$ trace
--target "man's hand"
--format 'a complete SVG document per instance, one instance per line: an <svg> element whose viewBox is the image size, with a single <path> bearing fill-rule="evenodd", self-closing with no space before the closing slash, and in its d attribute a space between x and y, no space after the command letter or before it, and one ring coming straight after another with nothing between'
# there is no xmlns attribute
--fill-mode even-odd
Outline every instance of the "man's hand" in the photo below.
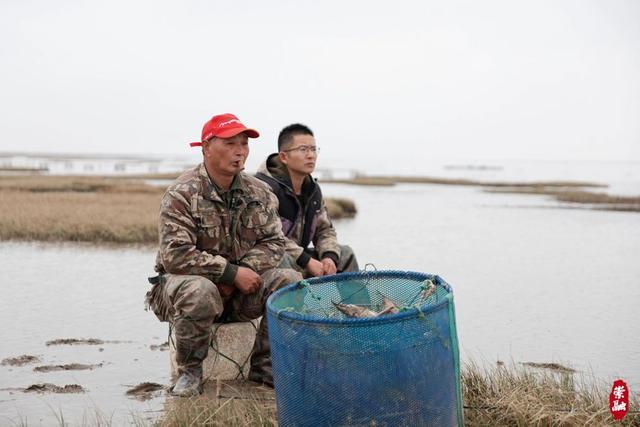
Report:
<svg viewBox="0 0 640 427"><path fill-rule="evenodd" d="M321 262L323 267L324 275L332 275L337 273L337 268L333 260L332 259L327 257L328 258L323 258Z"/></svg>
<svg viewBox="0 0 640 427"><path fill-rule="evenodd" d="M308 273L314 277L319 277L324 275L324 268L323 263L313 258L311 258L308 263L306 267Z"/></svg>
<svg viewBox="0 0 640 427"><path fill-rule="evenodd" d="M263 285L263 281L260 275L259 275L251 269L246 267L239 266L233 283L243 294L251 294L257 291Z"/></svg>

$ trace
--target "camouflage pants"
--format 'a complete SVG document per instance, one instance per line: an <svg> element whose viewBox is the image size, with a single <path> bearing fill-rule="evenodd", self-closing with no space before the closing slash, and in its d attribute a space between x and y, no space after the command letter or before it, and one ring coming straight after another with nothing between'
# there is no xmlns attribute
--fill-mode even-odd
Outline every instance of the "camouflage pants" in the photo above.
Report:
<svg viewBox="0 0 640 427"><path fill-rule="evenodd" d="M185 369L199 366L207 356L210 342L211 326L225 313L225 321L229 322L246 321L258 318L264 314L265 303L271 291L289 283L299 280L286 269L270 269L262 274L263 286L257 291L249 295L243 294L237 290L229 297L223 299L214 283L205 277L194 275L184 275L164 274L152 301L151 306L161 320L171 322L174 330L178 373L182 374ZM269 350L267 337L267 351Z"/></svg>
<svg viewBox="0 0 640 427"><path fill-rule="evenodd" d="M337 267L337 273L359 271L359 266L354 253L351 247L347 245L339 245L341 253ZM289 268L294 269L299 272L306 275L305 269L301 268L289 255L285 255L278 268ZM318 252L312 249L306 249L307 253L317 260L320 258Z"/></svg>
<svg viewBox="0 0 640 427"><path fill-rule="evenodd" d="M272 368L270 346L268 334L268 325L266 315L261 319L251 357L251 369L252 373L268 381L272 381ZM269 281L268 285L265 279L265 287L268 287L268 294L285 286L299 281L303 279L302 275L298 272L292 269L286 268L276 268L279 273L277 279Z"/></svg>

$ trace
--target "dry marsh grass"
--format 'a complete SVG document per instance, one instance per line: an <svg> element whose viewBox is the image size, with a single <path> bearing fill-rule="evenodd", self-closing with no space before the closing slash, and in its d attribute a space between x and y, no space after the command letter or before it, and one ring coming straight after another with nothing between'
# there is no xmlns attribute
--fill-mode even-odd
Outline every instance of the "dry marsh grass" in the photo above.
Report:
<svg viewBox="0 0 640 427"><path fill-rule="evenodd" d="M517 187L509 186L501 188L497 188L485 189L486 192L496 193L545 195L553 197L560 202L569 203L577 205L593 205L590 209L599 209L625 211L636 212L640 212L640 196L616 196L600 193L586 191L564 187L552 187L541 185L530 185Z"/></svg>
<svg viewBox="0 0 640 427"><path fill-rule="evenodd" d="M470 186L483 187L485 192L496 193L527 194L538 195L548 195L553 197L558 201L570 204L568 207L603 210L634 212L640 212L640 197L631 197L615 196L583 190L587 188L605 188L605 185L590 182L568 181L513 182L501 182L481 181L466 179L457 179L426 177L396 176L357 176L350 179L326 179L321 181L325 183L336 183L356 185L391 186L402 183L441 185ZM596 206L584 206L586 205L598 205Z"/></svg>
<svg viewBox="0 0 640 427"><path fill-rule="evenodd" d="M145 184L137 180L107 177L29 176L1 176L0 181L0 240L17 240L59 242L63 241L126 244L157 244L157 229L159 206L164 188ZM355 205L351 201L343 199L326 199L327 205L333 219L355 216Z"/></svg>
<svg viewBox="0 0 640 427"><path fill-rule="evenodd" d="M514 365L491 368L481 368L471 362L463 369L461 381L463 395L465 426L596 426L613 425L614 421L609 411L607 386L577 386L574 381L574 374L570 372L534 369ZM178 399L169 404L163 418L155 425L164 427L200 425L215 426L277 426L275 403L249 395L239 399L216 399L213 392L193 399ZM640 426L640 414L635 410L628 414L622 422L615 425L630 426ZM638 408L640 404L636 396L631 399L630 408Z"/></svg>
<svg viewBox="0 0 640 427"><path fill-rule="evenodd" d="M20 176L0 176L0 191L23 191L39 193L50 192L90 192L113 193L141 193L162 194L163 190L162 188L149 185L129 177L125 178L92 176L52 176L30 175L24 175Z"/></svg>
<svg viewBox="0 0 640 427"><path fill-rule="evenodd" d="M133 193L61 192L36 193L20 191L0 191L0 240L66 241L108 243L157 243L157 223L160 195L149 193L131 194Z"/></svg>
<svg viewBox="0 0 640 427"><path fill-rule="evenodd" d="M335 219L338 218L351 218L356 216L357 210L355 203L352 200L343 198L325 198L326 207L330 217Z"/></svg>
<svg viewBox="0 0 640 427"><path fill-rule="evenodd" d="M607 425L640 426L640 416L637 410L629 413L621 423L615 423L609 410L606 386L584 386L576 385L573 374L566 372L538 371L516 366L498 366L494 368L484 369L470 363L465 368L462 375L462 386L465 409L465 424L469 426L600 426ZM630 408L639 408L640 402L636 395L630 400Z"/></svg>
<svg viewBox="0 0 640 427"><path fill-rule="evenodd" d="M233 398L217 400L205 395L196 398L182 399L174 403L164 416L155 426L160 427L218 426L223 427L266 426L278 426L274 401L265 402L254 398L239 399Z"/></svg>
<svg viewBox="0 0 640 427"><path fill-rule="evenodd" d="M412 176L371 176L359 175L352 178L346 179L326 179L320 180L324 183L336 183L358 185L391 186L400 183L445 185L468 186L493 187L499 188L502 187L536 187L591 188L606 187L605 185L589 182L567 181L548 181L521 183L522 182L506 182L484 181L455 178L444 178Z"/></svg>

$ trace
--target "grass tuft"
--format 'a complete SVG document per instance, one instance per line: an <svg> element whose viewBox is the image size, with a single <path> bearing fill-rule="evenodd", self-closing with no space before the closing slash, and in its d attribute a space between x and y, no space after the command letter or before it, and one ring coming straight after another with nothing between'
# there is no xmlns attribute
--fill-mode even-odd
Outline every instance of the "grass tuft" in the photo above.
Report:
<svg viewBox="0 0 640 427"><path fill-rule="evenodd" d="M468 363L462 373L462 386L465 411L465 426L577 426L590 425L597 426L614 424L608 405L608 391L603 387L580 385L575 382L573 373L568 370L538 371L515 365L509 366L501 365L494 368L482 368L473 363ZM627 426L640 426L640 416L636 413L629 413L620 425ZM630 408L638 408L640 403L636 396L630 404Z"/></svg>

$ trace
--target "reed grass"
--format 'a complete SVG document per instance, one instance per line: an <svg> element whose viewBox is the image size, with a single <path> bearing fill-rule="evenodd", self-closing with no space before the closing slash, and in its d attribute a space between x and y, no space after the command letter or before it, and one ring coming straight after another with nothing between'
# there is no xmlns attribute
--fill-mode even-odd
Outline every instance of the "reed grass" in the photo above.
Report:
<svg viewBox="0 0 640 427"><path fill-rule="evenodd" d="M163 188L146 184L139 180L128 177L124 178L112 177L90 176L62 176L22 175L20 176L0 176L0 191L22 191L38 193L55 192L73 192L88 193L92 192L109 193L139 193L162 194L164 190Z"/></svg>
<svg viewBox="0 0 640 427"><path fill-rule="evenodd" d="M163 416L154 426L159 427L179 427L202 426L238 427L253 426L278 426L276 410L274 401L264 401L255 396L249 396L240 399L236 398L218 399L205 395L188 399L176 399L169 402L168 409Z"/></svg>
<svg viewBox="0 0 640 427"><path fill-rule="evenodd" d="M151 193L108 193L86 192L81 193L65 192L34 193L21 191L0 191L0 240L61 241L108 243L156 243L158 238L157 226L160 195Z"/></svg>
<svg viewBox="0 0 640 427"><path fill-rule="evenodd" d="M606 385L579 386L574 380L575 374L570 372L533 369L513 364L509 366L502 365L494 368L482 368L472 362L464 367L461 378L466 426L596 426L613 425L614 421L609 411ZM206 394L196 398L178 400L170 406L156 426L166 427L200 425L221 426L277 426L275 403L250 398L243 400L228 399L219 401ZM630 403L632 410L618 426L640 426L639 401L635 394Z"/></svg>
<svg viewBox="0 0 640 427"><path fill-rule="evenodd" d="M631 426L640 426L640 400L637 393L630 395L629 414L620 422L614 422L608 406L609 384L600 383L592 378L588 381L568 369L539 369L513 363L506 365L500 362L496 367L481 367L471 361L462 368L461 379L465 425L469 427L480 426L606 426L610 425ZM272 393L253 393L247 390L232 397L224 397L217 393L214 386L205 384L205 394L192 398L168 398L163 413L154 422L132 413L131 423L137 426L173 427L208 426L242 427L247 426L278 426L275 401ZM100 426L110 426L113 422L113 414L107 416L96 408L94 416L84 414L81 425ZM54 411L59 425L67 425L63 411ZM21 417L13 421L13 425L28 426L27 418Z"/></svg>
<svg viewBox="0 0 640 427"><path fill-rule="evenodd" d="M579 205L592 205L590 209L598 209L640 212L640 196L621 196L609 195L604 193L592 192L564 187L551 187L543 185L531 185L518 187L506 186L508 187L484 189L486 191L492 193L521 194L548 195L561 202Z"/></svg>
<svg viewBox="0 0 640 427"><path fill-rule="evenodd" d="M335 183L359 185L390 186L401 183L424 184L444 185L467 186L493 187L497 188L506 187L532 187L575 188L599 188L606 187L606 185L590 182L576 181L551 181L529 182L510 182L482 181L469 179L453 178L441 178L422 176L394 176L358 175L352 178L342 179L322 179L321 182L326 183Z"/></svg>
<svg viewBox="0 0 640 427"><path fill-rule="evenodd" d="M464 404L465 425L470 426L600 426L607 425L640 426L640 416L638 412L640 401L637 395L633 396L629 406L636 411L628 414L621 423L615 423L609 410L607 385L598 383L594 380L579 383L575 381L576 374L565 371L538 370L514 365L502 365L491 368L482 368L471 362L463 370L461 378Z"/></svg>
<svg viewBox="0 0 640 427"><path fill-rule="evenodd" d="M146 184L138 180L106 177L84 176L1 176L0 181L0 240L13 240L59 242L63 241L126 244L156 244L158 240L157 230L159 207L164 188ZM326 199L333 219L355 216L355 205L351 201L343 199Z"/></svg>

